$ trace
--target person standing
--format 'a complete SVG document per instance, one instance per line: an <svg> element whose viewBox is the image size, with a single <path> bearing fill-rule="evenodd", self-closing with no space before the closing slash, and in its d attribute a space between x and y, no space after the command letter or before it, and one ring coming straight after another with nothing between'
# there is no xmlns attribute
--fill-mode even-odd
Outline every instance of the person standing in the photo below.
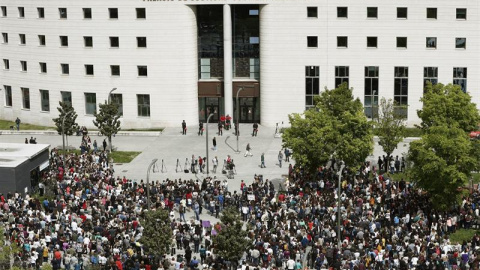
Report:
<svg viewBox="0 0 480 270"><path fill-rule="evenodd" d="M266 168L265 163L264 153L262 153L261 156L261 168Z"/></svg>
<svg viewBox="0 0 480 270"><path fill-rule="evenodd" d="M217 173L216 172L218 165L218 159L216 155L212 160L213 168L213 173Z"/></svg>
<svg viewBox="0 0 480 270"><path fill-rule="evenodd" d="M19 127L20 127L21 120L17 117L15 121L16 125L17 131L19 131Z"/></svg>
<svg viewBox="0 0 480 270"><path fill-rule="evenodd" d="M254 155L251 153L251 148L249 142L246 147L246 151L244 155L244 157L247 157L247 155L252 156Z"/></svg>
<svg viewBox="0 0 480 270"><path fill-rule="evenodd" d="M103 143L103 147L104 151L106 151L107 145L106 139L104 139Z"/></svg>
<svg viewBox="0 0 480 270"><path fill-rule="evenodd" d="M195 167L196 159L194 155L192 155L191 164L191 172L194 173L195 173Z"/></svg>
<svg viewBox="0 0 480 270"><path fill-rule="evenodd" d="M198 136L201 136L199 135L203 136L203 122L200 121L199 123L199 127Z"/></svg>
<svg viewBox="0 0 480 270"><path fill-rule="evenodd" d="M285 162L289 162L289 160L290 152L288 148L285 148L284 152L285 156Z"/></svg>
<svg viewBox="0 0 480 270"><path fill-rule="evenodd" d="M283 157L282 151L279 151L278 155L279 167L281 168L282 167L282 163Z"/></svg>
<svg viewBox="0 0 480 270"><path fill-rule="evenodd" d="M98 150L98 145L96 141L97 140L94 140L93 144L94 150L94 152L97 152Z"/></svg>
<svg viewBox="0 0 480 270"><path fill-rule="evenodd" d="M200 155L198 159L199 170L202 174L203 172L203 159Z"/></svg>
<svg viewBox="0 0 480 270"><path fill-rule="evenodd" d="M253 128L252 137L255 136L256 138L258 130L258 125L256 122L253 124Z"/></svg>
<svg viewBox="0 0 480 270"><path fill-rule="evenodd" d="M186 123L184 119L182 122L182 135L186 135L187 129Z"/></svg>
<svg viewBox="0 0 480 270"><path fill-rule="evenodd" d="M212 139L213 143L213 150L216 151L217 151L217 146L216 137L213 137L213 141Z"/></svg>
<svg viewBox="0 0 480 270"><path fill-rule="evenodd" d="M25 138L25 144L29 144L28 140L29 139Z"/></svg>
<svg viewBox="0 0 480 270"><path fill-rule="evenodd" d="M220 122L219 120L218 125L218 135L221 136L223 135L222 129L223 127L221 120Z"/></svg>

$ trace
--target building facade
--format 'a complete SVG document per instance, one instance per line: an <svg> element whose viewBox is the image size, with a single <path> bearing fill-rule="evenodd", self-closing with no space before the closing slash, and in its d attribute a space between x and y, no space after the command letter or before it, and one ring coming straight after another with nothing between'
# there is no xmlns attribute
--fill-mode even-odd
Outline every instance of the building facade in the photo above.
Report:
<svg viewBox="0 0 480 270"><path fill-rule="evenodd" d="M409 125L420 123L416 111L422 107L420 101L425 83L455 83L471 94L474 102L480 103L479 86L480 40L479 1L463 0L414 1L294 0L172 0L168 1L104 0L64 1L0 0L0 56L2 66L0 72L0 118L12 120L18 117L24 122L53 126L52 118L58 117L58 101L70 102L77 111L79 124L90 127L99 103L107 102L110 93L110 101L119 104L123 128L147 128L177 126L184 120L192 126L212 115L211 122L218 121L222 116L229 115L244 123L258 122L269 127L281 122L288 124L288 114L302 112L312 106L314 97L326 88L331 89L344 82L353 88L353 92L364 104L367 117L375 116L379 98L384 97L408 106L404 109Z"/></svg>

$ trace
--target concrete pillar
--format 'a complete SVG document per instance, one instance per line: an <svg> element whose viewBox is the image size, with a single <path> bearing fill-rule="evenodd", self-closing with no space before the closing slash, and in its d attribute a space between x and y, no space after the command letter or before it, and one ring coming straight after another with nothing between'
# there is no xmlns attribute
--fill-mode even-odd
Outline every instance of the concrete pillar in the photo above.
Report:
<svg viewBox="0 0 480 270"><path fill-rule="evenodd" d="M225 4L223 7L223 28L224 62L224 95L225 111L225 115L229 114L232 118L234 117L233 113L232 80L232 27L231 8L229 4ZM232 120L232 124L234 123Z"/></svg>

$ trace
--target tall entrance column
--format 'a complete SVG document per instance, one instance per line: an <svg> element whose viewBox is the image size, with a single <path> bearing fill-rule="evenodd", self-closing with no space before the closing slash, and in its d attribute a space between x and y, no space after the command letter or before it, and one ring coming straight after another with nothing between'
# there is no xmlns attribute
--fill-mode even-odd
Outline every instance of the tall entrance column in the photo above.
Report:
<svg viewBox="0 0 480 270"><path fill-rule="evenodd" d="M232 30L231 8L229 4L225 4L223 7L223 32L224 54L224 97L225 111L225 115L230 115L234 119L233 108L232 85ZM236 119L231 121L233 124Z"/></svg>

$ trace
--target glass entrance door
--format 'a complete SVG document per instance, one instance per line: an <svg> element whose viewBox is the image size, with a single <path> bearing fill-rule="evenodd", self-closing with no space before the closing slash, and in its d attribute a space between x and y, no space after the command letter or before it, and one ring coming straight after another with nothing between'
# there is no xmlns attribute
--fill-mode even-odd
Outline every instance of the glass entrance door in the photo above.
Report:
<svg viewBox="0 0 480 270"><path fill-rule="evenodd" d="M199 121L206 122L208 115L213 114L213 115L210 119L210 123L214 123L219 121L221 113L220 98L202 97L200 98L199 99Z"/></svg>
<svg viewBox="0 0 480 270"><path fill-rule="evenodd" d="M258 122L258 120L256 116L256 98L239 98L239 105L240 109L239 114L240 112L239 118L239 122L242 123L251 123ZM236 112L235 110L235 114L236 116Z"/></svg>

